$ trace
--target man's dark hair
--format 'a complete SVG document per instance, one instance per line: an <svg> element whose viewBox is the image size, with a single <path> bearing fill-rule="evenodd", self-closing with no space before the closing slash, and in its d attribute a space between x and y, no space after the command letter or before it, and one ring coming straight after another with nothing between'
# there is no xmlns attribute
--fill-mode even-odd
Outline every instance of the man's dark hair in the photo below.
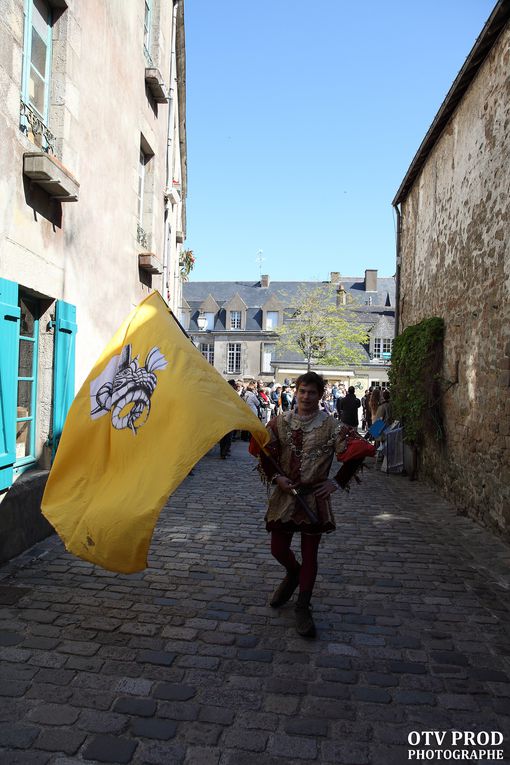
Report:
<svg viewBox="0 0 510 765"><path fill-rule="evenodd" d="M353 394L355 393L355 389L354 386L349 386L348 391L349 394Z"/></svg>
<svg viewBox="0 0 510 765"><path fill-rule="evenodd" d="M320 375L314 372L308 372L299 376L296 381L296 391L298 390L301 384L308 385L312 385L316 387L320 396L322 396L324 392L325 388L325 383L324 378Z"/></svg>

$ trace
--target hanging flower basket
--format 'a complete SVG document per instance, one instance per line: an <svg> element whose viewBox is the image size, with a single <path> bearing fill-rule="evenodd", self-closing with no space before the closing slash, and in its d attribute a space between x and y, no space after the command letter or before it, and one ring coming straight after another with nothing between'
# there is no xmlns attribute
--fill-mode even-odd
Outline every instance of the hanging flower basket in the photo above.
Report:
<svg viewBox="0 0 510 765"><path fill-rule="evenodd" d="M181 277L184 281L188 280L190 272L193 270L195 262L195 258L192 250L186 250L181 253L181 257L179 262L180 272Z"/></svg>

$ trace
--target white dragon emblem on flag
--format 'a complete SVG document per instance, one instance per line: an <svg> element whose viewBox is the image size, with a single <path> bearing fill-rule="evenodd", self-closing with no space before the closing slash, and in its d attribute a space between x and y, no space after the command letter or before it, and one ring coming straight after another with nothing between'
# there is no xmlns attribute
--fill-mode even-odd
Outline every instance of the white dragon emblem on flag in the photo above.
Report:
<svg viewBox="0 0 510 765"><path fill-rule="evenodd" d="M146 356L145 366L140 366L138 354L133 360L131 356L131 343L122 348L120 356L114 356L100 375L90 384L91 418L96 419L110 412L113 427L120 430L129 428L135 436L138 429L146 423L151 411L151 398L157 385L156 371L166 368L168 363L158 347L153 347Z"/></svg>

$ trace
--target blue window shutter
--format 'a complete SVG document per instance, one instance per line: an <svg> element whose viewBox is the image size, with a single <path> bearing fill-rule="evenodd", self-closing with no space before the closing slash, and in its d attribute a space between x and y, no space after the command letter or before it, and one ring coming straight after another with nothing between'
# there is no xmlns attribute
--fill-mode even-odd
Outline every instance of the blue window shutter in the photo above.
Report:
<svg viewBox="0 0 510 765"><path fill-rule="evenodd" d="M53 454L55 453L61 436L67 414L74 397L75 379L75 342L77 329L76 318L76 307L59 299L56 304L55 331L53 393Z"/></svg>
<svg viewBox="0 0 510 765"><path fill-rule="evenodd" d="M13 467L16 457L16 426L17 388L20 310L18 306L18 284L4 279L0 278L0 490L4 490L12 484L13 476Z"/></svg>

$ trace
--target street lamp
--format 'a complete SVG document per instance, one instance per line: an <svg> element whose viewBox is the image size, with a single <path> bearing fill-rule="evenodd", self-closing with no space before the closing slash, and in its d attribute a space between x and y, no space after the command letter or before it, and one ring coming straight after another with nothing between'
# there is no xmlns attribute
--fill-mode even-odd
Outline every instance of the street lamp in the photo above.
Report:
<svg viewBox="0 0 510 765"><path fill-rule="evenodd" d="M206 328L208 323L207 318L204 314L205 313L200 313L197 319L197 323L198 329L203 332Z"/></svg>

